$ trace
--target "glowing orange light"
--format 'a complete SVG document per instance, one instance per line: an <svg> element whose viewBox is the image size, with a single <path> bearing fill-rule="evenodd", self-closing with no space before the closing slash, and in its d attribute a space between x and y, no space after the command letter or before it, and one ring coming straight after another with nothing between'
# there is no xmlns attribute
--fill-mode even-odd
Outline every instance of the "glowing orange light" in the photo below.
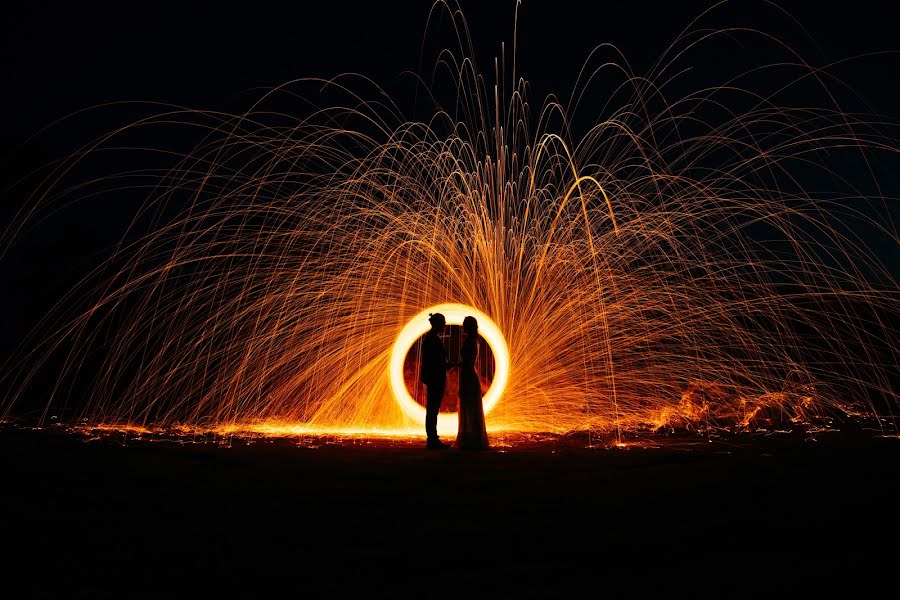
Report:
<svg viewBox="0 0 900 600"><path fill-rule="evenodd" d="M497 404L505 389L509 376L509 351L504 337L498 326L484 313L470 306L452 303L433 306L419 313L400 331L393 345L389 367L390 384L394 397L406 416L418 424L424 424L426 410L414 400L407 389L403 374L404 360L415 342L430 329L429 314L438 312L444 314L447 325L462 325L464 318L470 315L477 319L479 326L479 333L489 345L493 353L495 361L495 372L493 382L483 399L484 413L489 413ZM438 430L442 433L449 433L456 430L457 413L440 413L438 420Z"/></svg>
<svg viewBox="0 0 900 600"><path fill-rule="evenodd" d="M496 374L483 400L489 430L532 434L614 429L621 448L621 429L778 428L792 422L828 427L833 414L883 416L895 424L899 397L892 385L894 322L898 312L896 276L876 248L897 241L886 195L865 196L837 168L897 148L897 141L854 112L843 112L816 70L789 52L792 78L822 86L823 106L779 106L780 87L740 88L744 76L668 90L672 75L694 67L693 52L712 52L730 30L708 31L704 27L683 32L649 73L634 73L610 44L598 45L570 90L568 107L555 95L529 100L527 80L493 69L484 74L463 48L442 50L441 84L468 109L447 112L445 102L423 103L410 117L397 108L407 103L354 78L299 79L269 90L244 112L165 109L102 135L49 168L14 220L0 231L0 256L45 215L85 203L92 213L120 204L123 188L136 195L134 222L108 256L63 297L0 371L0 420L32 414L48 376L52 385L39 422L64 409L66 421L121 429L139 435L163 431L193 434L422 436L425 411L407 391L402 368L410 348L428 328L427 312L441 311L454 326L475 315L496 362ZM204 131L203 142L184 153L156 134L150 162L79 182L75 165L132 147L131 132L175 125ZM462 12L437 1L460 40L469 31ZM805 191L804 183L845 182L823 194ZM439 432L454 432L456 414L439 415ZM727 103L731 95L768 101ZM160 156L173 157L167 169L156 165ZM767 33L743 31L776 43ZM860 203L884 208L861 211Z"/></svg>

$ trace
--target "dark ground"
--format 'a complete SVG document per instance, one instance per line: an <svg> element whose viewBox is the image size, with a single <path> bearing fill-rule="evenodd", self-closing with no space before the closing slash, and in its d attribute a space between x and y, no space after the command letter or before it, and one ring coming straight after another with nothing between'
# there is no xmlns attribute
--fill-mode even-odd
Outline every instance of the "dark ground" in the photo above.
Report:
<svg viewBox="0 0 900 600"><path fill-rule="evenodd" d="M407 442L320 439L260 441L234 440L230 448L208 443L151 442L111 436L90 440L88 436L6 428L0 432L5 556L2 560L4 597L246 597L443 596L544 597L673 596L678 589L700 596L727 597L757 591L780 596L787 592L833 591L850 583L854 592L896 588L898 463L900 440L864 432L806 434L754 435L708 441L697 438L657 439L658 447L586 448L580 439L518 440L491 453L429 452Z"/></svg>

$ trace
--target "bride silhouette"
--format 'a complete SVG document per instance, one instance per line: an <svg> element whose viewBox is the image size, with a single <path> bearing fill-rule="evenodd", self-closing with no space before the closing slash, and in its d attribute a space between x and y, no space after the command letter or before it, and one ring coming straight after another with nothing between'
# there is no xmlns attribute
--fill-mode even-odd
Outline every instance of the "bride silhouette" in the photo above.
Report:
<svg viewBox="0 0 900 600"><path fill-rule="evenodd" d="M483 450L489 447L482 402L482 393L480 379L474 367L478 352L478 327L477 320L471 316L466 316L463 322L462 328L466 336L460 350L459 375L459 425L456 446L461 449Z"/></svg>

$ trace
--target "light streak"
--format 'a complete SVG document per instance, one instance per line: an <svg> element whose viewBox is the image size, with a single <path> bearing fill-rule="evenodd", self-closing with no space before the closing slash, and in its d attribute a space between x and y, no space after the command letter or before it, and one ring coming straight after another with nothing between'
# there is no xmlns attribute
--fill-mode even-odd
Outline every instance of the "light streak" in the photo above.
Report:
<svg viewBox="0 0 900 600"><path fill-rule="evenodd" d="M3 418L13 416L50 364L60 364L43 416L62 410L72 422L224 432L330 432L418 435L422 414L399 378L404 353L423 329L422 313L437 305L463 306L478 318L497 359L498 373L485 401L489 430L540 432L650 427L755 427L762 421L808 422L836 413L896 415L895 375L897 338L889 323L899 313L897 279L867 240L879 235L896 249L896 228L876 209L896 200L865 192L840 173L839 152L867 162L875 154L897 155L896 139L877 127L890 125L839 109L818 70L791 55L792 84L820 84L820 106L779 106L776 91L740 87L741 77L670 98L666 94L693 51L709 52L717 32L685 31L647 76L636 76L614 55L576 83L569 108L550 97L540 108L530 104L525 80L506 81L498 71L491 87L463 48L440 59L458 90L455 106L436 105L427 120L407 120L383 89L369 81L345 77L291 82L268 92L246 113L232 115L173 107L105 134L55 166L0 241L4 250L30 224L62 205L142 195L133 227L103 264L62 300L3 373ZM197 129L204 138L169 171L135 169L87 182L65 179L80 163L107 152L127 153L120 140L139 130L169 127ZM586 131L573 134L571 125L600 76L616 77ZM321 105L296 117L270 105L298 98ZM802 185L811 169L833 184L823 192ZM748 30L722 30L723 35L764 35ZM444 414L441 428L452 429L452 415ZM461 14L453 12L454 26L464 28Z"/></svg>

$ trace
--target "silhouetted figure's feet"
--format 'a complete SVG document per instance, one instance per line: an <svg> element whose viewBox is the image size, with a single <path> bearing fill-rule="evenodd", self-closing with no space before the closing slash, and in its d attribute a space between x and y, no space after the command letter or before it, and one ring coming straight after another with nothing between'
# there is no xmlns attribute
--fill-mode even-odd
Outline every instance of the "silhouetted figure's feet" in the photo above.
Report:
<svg viewBox="0 0 900 600"><path fill-rule="evenodd" d="M427 448L431 450L440 450L449 448L450 446L444 443L438 439L431 439L433 440L428 440L427 444Z"/></svg>

